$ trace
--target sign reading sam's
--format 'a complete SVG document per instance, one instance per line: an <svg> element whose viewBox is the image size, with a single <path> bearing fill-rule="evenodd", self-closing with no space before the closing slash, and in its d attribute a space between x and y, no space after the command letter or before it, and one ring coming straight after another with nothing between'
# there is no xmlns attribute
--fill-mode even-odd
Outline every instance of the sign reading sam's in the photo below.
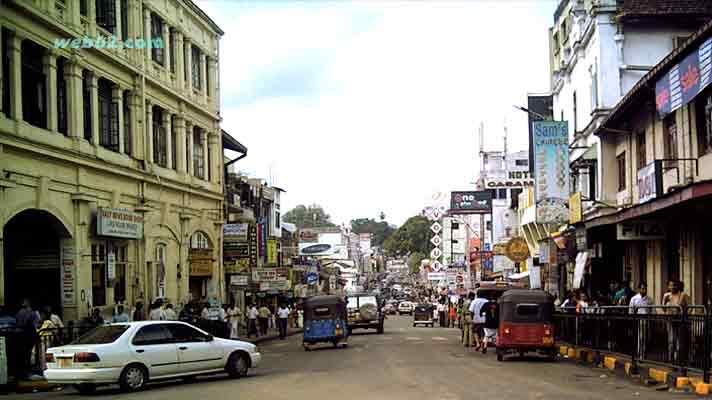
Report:
<svg viewBox="0 0 712 400"><path fill-rule="evenodd" d="M126 210L109 208L99 208L97 215L97 235L102 236L118 237L122 238L139 239L143 238L143 223L144 219L141 214Z"/></svg>

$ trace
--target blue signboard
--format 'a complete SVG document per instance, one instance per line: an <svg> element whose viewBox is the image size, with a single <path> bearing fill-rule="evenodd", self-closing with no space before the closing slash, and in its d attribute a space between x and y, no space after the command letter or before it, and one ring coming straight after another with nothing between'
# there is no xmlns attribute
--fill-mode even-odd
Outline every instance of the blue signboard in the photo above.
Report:
<svg viewBox="0 0 712 400"><path fill-rule="evenodd" d="M318 274L314 272L311 272L306 275L307 284L312 285L316 284L318 281Z"/></svg>
<svg viewBox="0 0 712 400"><path fill-rule="evenodd" d="M656 108L661 117L663 117L668 114L687 104L710 83L712 75L712 38L707 40L698 48L686 57L678 64L672 67L661 79L656 82Z"/></svg>
<svg viewBox="0 0 712 400"><path fill-rule="evenodd" d="M534 161L536 213L536 222L558 224L567 223L569 218L568 207L570 191L569 180L570 174L569 170L568 125L566 121L535 121L533 125L534 133L534 141L533 145L535 156Z"/></svg>

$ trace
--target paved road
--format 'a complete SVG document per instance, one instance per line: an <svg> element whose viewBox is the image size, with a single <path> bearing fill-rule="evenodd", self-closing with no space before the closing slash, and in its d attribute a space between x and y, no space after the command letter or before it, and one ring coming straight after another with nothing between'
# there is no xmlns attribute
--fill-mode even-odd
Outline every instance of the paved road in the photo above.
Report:
<svg viewBox="0 0 712 400"><path fill-rule="evenodd" d="M372 331L354 334L347 349L335 349L325 345L323 349L306 352L301 347L301 335L263 345L264 364L247 378L233 381L222 376L200 378L194 383L171 382L151 385L149 390L127 396L109 387L88 398L96 399L167 400L209 399L214 400L310 400L334 398L341 400L385 399L389 400L522 399L617 399L658 399L691 398L691 395L676 395L633 384L626 379L609 376L605 371L577 366L567 362L548 363L534 357L500 363L496 361L494 354L483 355L468 351L459 344L459 331L455 329L431 328L411 328L409 316L388 318L385 334L379 335ZM19 399L50 398L54 400L62 400L78 397L70 388L59 392L12 396Z"/></svg>

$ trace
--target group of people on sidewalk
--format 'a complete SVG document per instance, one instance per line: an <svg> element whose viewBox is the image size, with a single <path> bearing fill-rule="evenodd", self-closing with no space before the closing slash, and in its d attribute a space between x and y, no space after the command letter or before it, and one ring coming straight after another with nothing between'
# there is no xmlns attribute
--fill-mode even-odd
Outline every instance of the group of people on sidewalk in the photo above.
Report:
<svg viewBox="0 0 712 400"><path fill-rule="evenodd" d="M497 338L499 325L499 308L496 300L476 295L471 291L462 302L460 309L460 315L461 339L464 346L486 354L488 346L495 343Z"/></svg>
<svg viewBox="0 0 712 400"><path fill-rule="evenodd" d="M639 282L637 294L631 289L629 282L623 282L622 287L615 283L611 283L609 291L605 292L599 291L591 302L585 292L579 290L567 292L560 304L557 298L557 305L565 310L577 313L587 313L604 312L606 306L622 306L627 307L638 314L654 314L655 302L648 294L646 282ZM677 313L679 307L688 307L691 302L690 296L684 292L684 282L677 280L669 280L667 290L663 295L661 305L667 307L659 309L664 313Z"/></svg>
<svg viewBox="0 0 712 400"><path fill-rule="evenodd" d="M267 335L270 321L274 321L278 329L280 339L285 340L290 322L293 328L297 328L303 326L303 316L302 311L296 308L290 308L287 304L281 303L274 314L267 305L263 304L258 308L256 304L252 304L248 307L247 314L247 338L254 336L257 337Z"/></svg>

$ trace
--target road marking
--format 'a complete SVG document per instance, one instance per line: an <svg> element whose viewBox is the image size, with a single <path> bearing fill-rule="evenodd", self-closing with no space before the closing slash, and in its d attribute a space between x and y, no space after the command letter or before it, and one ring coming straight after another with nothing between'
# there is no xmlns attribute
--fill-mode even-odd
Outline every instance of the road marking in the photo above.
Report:
<svg viewBox="0 0 712 400"><path fill-rule="evenodd" d="M413 340L420 341L423 339L419 337L406 337L405 339L409 341L415 341Z"/></svg>
<svg viewBox="0 0 712 400"><path fill-rule="evenodd" d="M403 332L404 330L405 332L405 328L401 328L403 327L399 328L399 331Z"/></svg>
<svg viewBox="0 0 712 400"><path fill-rule="evenodd" d="M439 341L447 341L448 339L444 337L432 337L432 340Z"/></svg>
<svg viewBox="0 0 712 400"><path fill-rule="evenodd" d="M380 339L382 340L391 340L394 338L387 336L385 336Z"/></svg>

